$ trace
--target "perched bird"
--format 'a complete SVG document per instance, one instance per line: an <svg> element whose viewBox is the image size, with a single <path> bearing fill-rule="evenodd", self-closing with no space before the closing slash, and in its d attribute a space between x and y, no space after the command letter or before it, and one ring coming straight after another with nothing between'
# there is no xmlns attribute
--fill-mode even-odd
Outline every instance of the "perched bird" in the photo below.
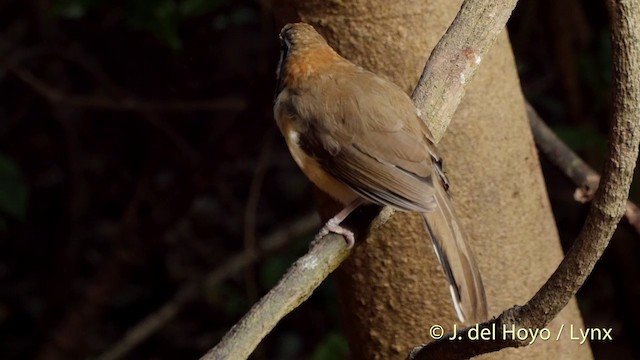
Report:
<svg viewBox="0 0 640 360"><path fill-rule="evenodd" d="M280 33L282 49L277 72L277 85L274 104L274 116L295 161L309 179L320 189L345 206L343 210L327 222L319 236L332 232L344 235L350 247L354 245L354 234L339 224L356 208L363 203L371 203L394 208L400 211L421 213L438 258L450 283L450 290L456 312L461 321L482 321L488 318L485 292L476 262L459 226L447 191L449 186L430 131L418 115L418 111L407 94L395 84L357 66L336 53L313 27L304 23L287 24Z"/></svg>

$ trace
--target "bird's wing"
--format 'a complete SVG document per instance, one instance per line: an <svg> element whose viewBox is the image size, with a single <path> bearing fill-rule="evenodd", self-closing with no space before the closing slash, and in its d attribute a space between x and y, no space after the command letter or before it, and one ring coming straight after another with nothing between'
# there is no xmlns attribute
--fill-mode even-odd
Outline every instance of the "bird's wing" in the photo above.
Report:
<svg viewBox="0 0 640 360"><path fill-rule="evenodd" d="M370 201L382 205L388 205L404 211L431 211L435 206L433 182L435 151L423 130L423 126L409 97L398 87L369 73L362 71L358 79L350 79L343 76L328 76L305 92L306 96L319 98L323 101L309 101L301 98L293 108L304 113L302 117L318 119L309 123L307 129L300 135L300 145L320 163L325 171L346 184L356 192Z"/></svg>

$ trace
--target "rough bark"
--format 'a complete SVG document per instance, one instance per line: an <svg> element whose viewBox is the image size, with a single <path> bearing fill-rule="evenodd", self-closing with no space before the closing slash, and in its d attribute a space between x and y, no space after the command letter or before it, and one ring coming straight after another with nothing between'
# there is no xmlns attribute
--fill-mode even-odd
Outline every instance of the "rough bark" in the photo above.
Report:
<svg viewBox="0 0 640 360"><path fill-rule="evenodd" d="M451 124L439 145L451 183L457 211L476 252L486 287L490 313L494 315L515 304L526 302L545 281L560 262L562 255L536 152L527 121L524 103L507 34L503 33L494 47L485 58ZM402 359L411 348L429 338L429 328L436 323L450 331L456 318L450 303L445 280L419 219L413 215L395 214L392 219L370 236L341 267L337 276L344 309L346 329L353 357L359 359ZM273 0L274 10L280 24L301 20L312 24L328 38L329 43L347 58L379 74L385 75L400 85L409 93L413 90L430 51L444 32L459 8L460 2L436 1L386 1L358 0L347 3L306 0ZM538 342L530 347L500 351L485 358L510 358L514 357L579 359L591 357L589 347L564 338L559 341ZM552 332L563 324L584 328L574 301L549 326ZM326 216L332 209L322 201L319 209Z"/></svg>

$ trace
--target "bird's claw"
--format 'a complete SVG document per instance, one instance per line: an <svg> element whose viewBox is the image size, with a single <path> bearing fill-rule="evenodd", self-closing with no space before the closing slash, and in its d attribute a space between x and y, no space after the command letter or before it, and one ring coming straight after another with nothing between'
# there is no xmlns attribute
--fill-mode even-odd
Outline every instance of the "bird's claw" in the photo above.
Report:
<svg viewBox="0 0 640 360"><path fill-rule="evenodd" d="M318 233L315 239L318 240L331 232L342 235L344 236L347 244L347 248L352 248L355 243L355 237L353 232L341 226L332 219L328 221Z"/></svg>

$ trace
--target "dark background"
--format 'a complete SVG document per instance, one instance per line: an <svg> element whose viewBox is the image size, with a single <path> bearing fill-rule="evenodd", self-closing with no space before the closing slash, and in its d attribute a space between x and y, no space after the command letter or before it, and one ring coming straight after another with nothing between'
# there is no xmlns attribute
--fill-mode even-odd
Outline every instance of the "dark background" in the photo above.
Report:
<svg viewBox="0 0 640 360"><path fill-rule="evenodd" d="M309 185L288 155L271 115L276 61L278 57L277 30L266 2L218 0L146 0L132 1L68 0L32 1L3 1L0 6L0 358L5 359L90 359L111 348L134 325L171 300L181 311L125 358L134 359L197 358L216 342L259 296L273 286L287 266L307 248L312 231L241 271L227 272L223 282L209 282L186 301L177 302L173 296L246 249L245 245L313 212ZM598 170L604 158L610 108L611 49L605 2L522 0L509 25L524 91L529 101L570 146ZM613 328L613 341L591 343L596 358L639 358L639 301L638 236L625 224L577 297L587 326ZM347 357L348 345L341 332L335 289L329 280L304 304L283 320L258 350L254 358L330 359ZM574 186L543 159L543 167L564 247L569 245L579 229L588 208L572 200Z"/></svg>

